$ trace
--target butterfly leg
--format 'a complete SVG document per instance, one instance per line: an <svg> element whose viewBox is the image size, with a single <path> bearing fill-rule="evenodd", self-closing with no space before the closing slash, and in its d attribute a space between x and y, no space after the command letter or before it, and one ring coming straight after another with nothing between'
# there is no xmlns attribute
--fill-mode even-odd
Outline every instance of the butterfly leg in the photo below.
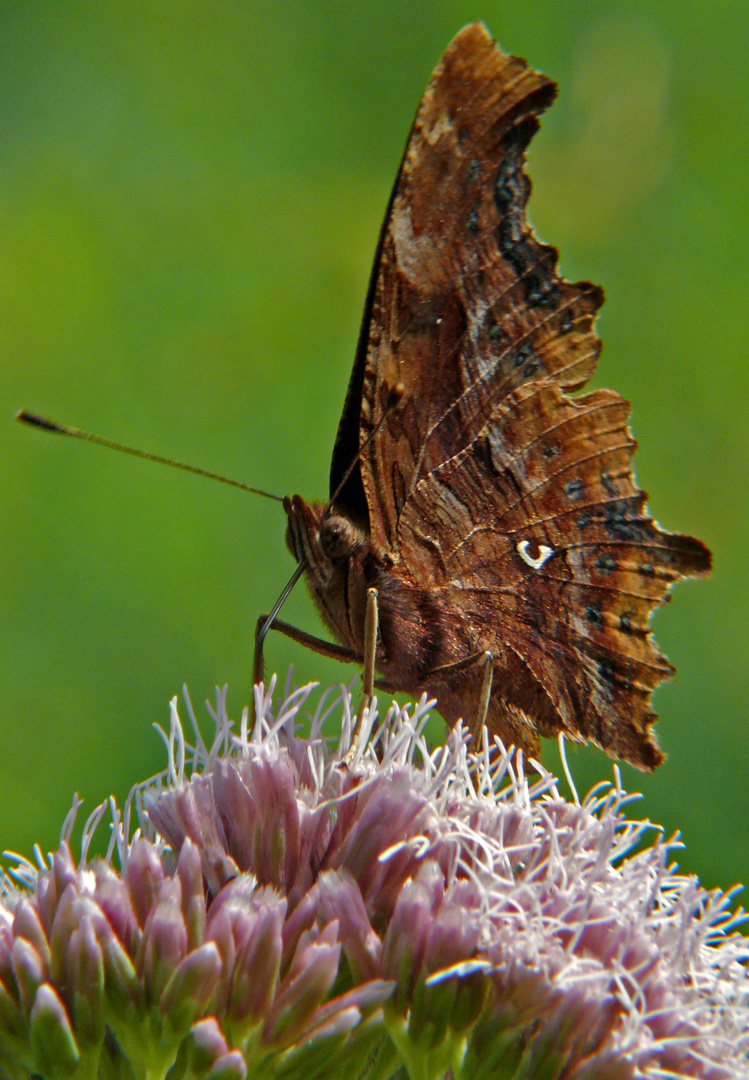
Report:
<svg viewBox="0 0 749 1080"><path fill-rule="evenodd" d="M360 655L349 649L321 639L281 620L275 619L270 628L279 632L296 642L323 656L346 663L360 663L362 659ZM253 666L253 685L263 680L264 672L264 663L263 642L258 640L268 618L268 614L259 616L256 624L255 639L256 645Z"/></svg>
<svg viewBox="0 0 749 1080"><path fill-rule="evenodd" d="M474 749L478 747L481 732L486 723L493 685L493 656L490 651L486 650L472 654L460 661L433 669L428 676L431 683L435 676L449 678L475 665L482 665L484 670L477 711L474 722L468 725L472 736Z"/></svg>
<svg viewBox="0 0 749 1080"><path fill-rule="evenodd" d="M349 757L355 753L365 710L373 698L375 682L374 676L378 627L378 614L377 589L368 589L365 623L363 690L361 703L357 714ZM321 655L344 662L361 662L362 657L350 649L325 641L281 620L275 619L269 629L274 629L300 644ZM259 616L256 624L253 669L253 685L263 680L264 673L263 632L269 615Z"/></svg>
<svg viewBox="0 0 749 1080"><path fill-rule="evenodd" d="M484 672L475 729L471 731L474 738L474 749L478 748L479 737L486 723L493 685L493 655L487 650L483 655Z"/></svg>
<svg viewBox="0 0 749 1080"><path fill-rule="evenodd" d="M275 619L267 629L276 630L314 652L342 662L360 662L362 658L350 650L311 635L281 620ZM270 617L267 613L258 618L255 631L255 643L253 661L253 686L264 681L264 640L267 632L266 625ZM254 698L253 696L252 719L254 724Z"/></svg>
<svg viewBox="0 0 749 1080"><path fill-rule="evenodd" d="M364 651L364 668L362 676L363 685L361 702L358 710L350 748L346 756L347 762L353 759L357 752L365 710L370 705L374 692L374 679L376 652L378 633L378 591L374 588L368 588L367 593L365 620Z"/></svg>
<svg viewBox="0 0 749 1080"><path fill-rule="evenodd" d="M362 658L351 650L319 638L279 619L275 619L267 629L273 629L279 632L314 652L345 663L359 663ZM264 680L264 641L266 634L266 624L269 618L267 613L258 618L255 631L255 644L253 662L253 686Z"/></svg>

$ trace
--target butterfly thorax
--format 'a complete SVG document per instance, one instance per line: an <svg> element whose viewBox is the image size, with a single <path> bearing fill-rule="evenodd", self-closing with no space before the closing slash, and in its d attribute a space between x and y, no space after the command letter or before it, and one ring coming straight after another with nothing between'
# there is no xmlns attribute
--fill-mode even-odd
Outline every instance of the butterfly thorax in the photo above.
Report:
<svg viewBox="0 0 749 1080"><path fill-rule="evenodd" d="M298 495L284 501L288 519L286 542L297 561L304 562L306 579L313 599L330 631L359 657L363 656L367 589L376 588L378 592L379 634L376 665L386 681L412 693L423 689L424 678L436 667L470 651L470 644L444 626L439 605L431 591L418 586L405 568L388 552L379 550L369 534L346 516L319 503L309 504Z"/></svg>

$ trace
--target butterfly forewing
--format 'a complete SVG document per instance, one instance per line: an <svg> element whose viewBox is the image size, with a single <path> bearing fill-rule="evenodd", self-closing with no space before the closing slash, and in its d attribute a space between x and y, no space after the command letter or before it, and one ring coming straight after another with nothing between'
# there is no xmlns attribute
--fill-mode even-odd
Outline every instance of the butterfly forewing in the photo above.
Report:
<svg viewBox="0 0 749 1080"><path fill-rule="evenodd" d="M555 85L516 58L503 55L478 23L459 33L435 72L418 111L396 183L373 276L371 308L359 348L364 350L359 438L362 444L381 420L390 389L399 382L406 387L403 404L364 454L362 477L367 496L374 539L393 545L402 502L419 477L463 448L487 420L495 403L514 387L539 376L553 376L568 389L582 384L593 372L600 347L591 325L602 299L602 291L587 283L569 284L557 276L557 251L534 239L524 216L530 185L522 170L523 152L538 125L537 115L553 101Z"/></svg>

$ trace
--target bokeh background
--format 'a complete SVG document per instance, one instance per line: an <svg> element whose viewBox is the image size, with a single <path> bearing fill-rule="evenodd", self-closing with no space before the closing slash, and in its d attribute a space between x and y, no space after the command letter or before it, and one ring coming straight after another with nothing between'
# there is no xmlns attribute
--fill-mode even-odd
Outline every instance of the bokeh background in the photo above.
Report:
<svg viewBox="0 0 749 1080"><path fill-rule="evenodd" d="M197 706L226 681L235 715L249 698L251 641L255 618L273 602L294 566L283 545L284 517L278 505L185 475L20 427L12 416L21 406L284 493L325 497L329 456L351 364L376 235L412 116L435 62L459 26L480 16L504 45L559 81L561 92L530 152L531 216L539 235L560 247L563 272L605 284L608 299L599 323L604 349L596 385L611 385L633 400L638 476L662 525L702 536L715 550L713 578L683 584L655 621L659 641L680 674L656 695L667 762L652 778L625 769L625 783L646 796L634 811L684 835L680 864L714 886L749 880L749 725L746 706L749 591L747 385L749 265L749 7L744 0L708 5L693 0L412 2L116 2L0 3L0 635L2 778L0 785L0 848L53 847L74 789L92 805L163 767L163 749L150 724L168 722L168 700L186 681ZM328 682L353 675L274 635L268 647L269 667ZM580 789L612 774L609 759L593 749L569 755ZM288 603L287 619L320 631L301 587Z"/></svg>

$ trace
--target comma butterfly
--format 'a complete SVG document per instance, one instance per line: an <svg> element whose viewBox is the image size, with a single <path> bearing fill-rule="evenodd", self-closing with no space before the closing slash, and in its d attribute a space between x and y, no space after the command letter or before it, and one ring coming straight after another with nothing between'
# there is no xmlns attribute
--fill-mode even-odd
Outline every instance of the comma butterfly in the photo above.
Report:
<svg viewBox="0 0 749 1080"><path fill-rule="evenodd" d="M380 234L357 351L330 468L331 504L309 504L298 495L286 500L288 539L324 620L344 648L318 646L344 658L363 658L367 589L377 589L380 631L375 660L385 688L434 695L447 721L475 714L482 686L482 665L471 662L491 653L494 680L486 718L490 731L536 756L541 734L591 742L642 769L652 769L664 758L652 731L651 692L674 670L653 642L648 619L677 579L709 572L710 552L698 539L663 531L648 514L631 469L635 443L627 426L629 403L607 388L572 397L595 370L601 346L592 326L604 294L595 284L567 282L557 274L557 251L535 239L524 214L531 185L523 169L525 151L555 93L555 84L517 58L502 53L480 23L466 26L450 44L430 81L416 115Z"/></svg>

